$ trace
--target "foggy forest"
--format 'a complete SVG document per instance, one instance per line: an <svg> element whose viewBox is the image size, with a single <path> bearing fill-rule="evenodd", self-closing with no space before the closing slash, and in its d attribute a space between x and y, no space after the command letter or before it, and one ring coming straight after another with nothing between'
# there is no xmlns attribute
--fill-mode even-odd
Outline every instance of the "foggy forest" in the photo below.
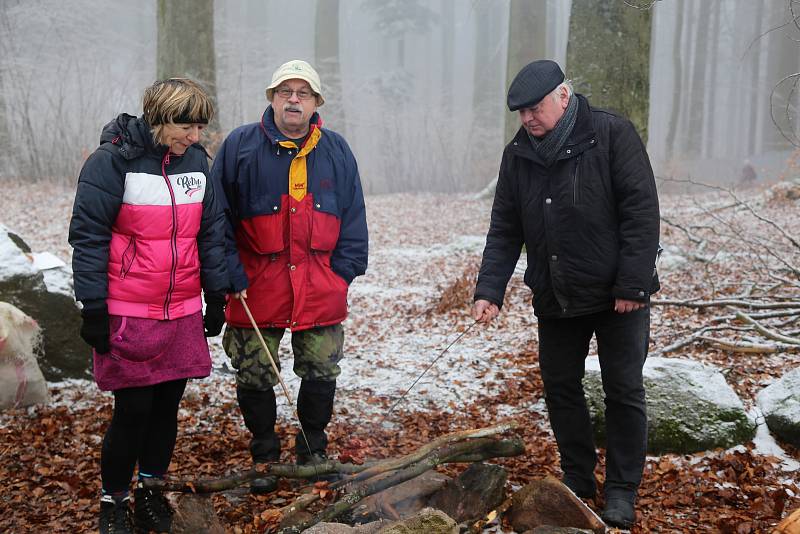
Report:
<svg viewBox="0 0 800 534"><path fill-rule="evenodd" d="M531 59L550 58L560 63L580 94L588 95L594 105L614 109L630 116L644 137L658 177L699 177L716 182L737 181L747 160L767 178L778 177L797 137L795 75L800 69L796 28L785 0L662 1L536 0L297 0L288 16L283 3L268 0L139 2L29 1L3 0L0 24L0 70L2 82L0 114L0 175L72 182L85 156L96 147L99 129L119 112L140 113L141 90L155 80L178 74L198 79L214 91L219 107L218 133L222 136L240 124L257 121L266 104L264 90L274 69L288 59L303 58L319 68L329 101L320 111L326 126L344 135L355 151L366 193L409 191L475 192L495 177L502 148L518 127L518 119L504 108L506 86L520 68Z"/></svg>

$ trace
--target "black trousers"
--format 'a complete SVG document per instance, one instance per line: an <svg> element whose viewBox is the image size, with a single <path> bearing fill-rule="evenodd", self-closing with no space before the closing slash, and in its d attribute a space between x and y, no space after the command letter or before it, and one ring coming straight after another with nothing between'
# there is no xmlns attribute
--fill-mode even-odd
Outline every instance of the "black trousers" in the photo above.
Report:
<svg viewBox="0 0 800 534"><path fill-rule="evenodd" d="M582 385L585 363L592 335L596 336L604 392L607 444L605 490L606 498L613 496L632 501L640 484L645 461L647 438L647 422L645 392L643 384L642 371L648 349L650 312L647 308L620 315L612 310L575 318L539 320L540 364L551 425L556 438L561 458L561 465L565 478L584 488L594 487L594 470L597 460L590 417Z"/></svg>
<svg viewBox="0 0 800 534"><path fill-rule="evenodd" d="M166 473L172 457L177 435L177 415L179 404L187 383L186 378L143 387L121 389L114 391L114 409L111 422L104 436L101 453L101 474L103 490L107 493L115 493L128 491L135 467L138 461L140 471L156 476L161 476Z"/></svg>

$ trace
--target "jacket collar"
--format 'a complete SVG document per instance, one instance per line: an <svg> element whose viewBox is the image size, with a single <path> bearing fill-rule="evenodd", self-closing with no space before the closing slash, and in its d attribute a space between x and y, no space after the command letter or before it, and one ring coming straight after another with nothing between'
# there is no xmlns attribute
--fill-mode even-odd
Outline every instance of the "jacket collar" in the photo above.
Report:
<svg viewBox="0 0 800 534"><path fill-rule="evenodd" d="M592 147L596 144L596 138L592 122L592 113L588 101L583 95L575 94L578 100L578 110L575 124L571 133L559 154L558 160L574 157ZM533 149L525 129L521 126L509 145L510 151L514 154L534 161L538 163L543 164L537 153Z"/></svg>
<svg viewBox="0 0 800 534"><path fill-rule="evenodd" d="M288 137L281 133L275 123L274 116L274 110L270 104L266 109L262 116L260 125L263 132L271 144L275 145L283 141L289 140ZM322 128L322 120L318 112L315 111L311 117L309 123L309 135L314 129ZM307 133L306 139L308 139L308 135Z"/></svg>
<svg viewBox="0 0 800 534"><path fill-rule="evenodd" d="M166 148L155 145L149 124L142 118L123 113L104 126L101 135L100 144L111 143L119 147L119 153L126 159L130 160L141 156L147 152L162 154Z"/></svg>

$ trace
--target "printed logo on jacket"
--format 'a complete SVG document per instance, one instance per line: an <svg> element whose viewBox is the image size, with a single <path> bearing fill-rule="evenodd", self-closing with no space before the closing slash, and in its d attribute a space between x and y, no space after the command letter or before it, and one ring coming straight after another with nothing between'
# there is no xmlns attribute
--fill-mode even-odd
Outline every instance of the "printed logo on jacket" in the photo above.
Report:
<svg viewBox="0 0 800 534"><path fill-rule="evenodd" d="M123 199L124 203L134 205L171 205L171 195L163 176L159 174L140 173L128 172L125 178L125 191ZM203 201L207 180L206 175L200 171L167 175L175 198L175 203L179 205L184 204L199 203Z"/></svg>

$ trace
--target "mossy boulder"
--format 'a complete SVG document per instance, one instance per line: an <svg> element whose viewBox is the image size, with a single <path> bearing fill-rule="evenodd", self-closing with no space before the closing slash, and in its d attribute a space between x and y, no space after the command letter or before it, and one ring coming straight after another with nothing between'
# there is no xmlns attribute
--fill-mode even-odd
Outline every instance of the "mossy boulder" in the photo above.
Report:
<svg viewBox="0 0 800 534"><path fill-rule="evenodd" d="M42 329L43 353L38 363L45 378L50 382L69 378L90 378L91 348L78 336L81 324L80 312L71 293L71 273L68 267L44 271L40 271L33 265L31 249L19 236L0 224L0 300L12 304L34 319Z"/></svg>
<svg viewBox="0 0 800 534"><path fill-rule="evenodd" d="M670 452L683 454L704 451L720 447L727 448L750 441L755 436L756 424L745 412L743 404L718 369L713 366L685 359L649 358L644 367L644 380L647 397L648 429L648 453L655 454ZM587 358L584 387L594 427L595 438L600 445L604 445L606 440L604 399L598 358Z"/></svg>
<svg viewBox="0 0 800 534"><path fill-rule="evenodd" d="M769 431L780 439L796 447L800 447L800 366L787 373L761 391L757 396L757 404L763 414Z"/></svg>

